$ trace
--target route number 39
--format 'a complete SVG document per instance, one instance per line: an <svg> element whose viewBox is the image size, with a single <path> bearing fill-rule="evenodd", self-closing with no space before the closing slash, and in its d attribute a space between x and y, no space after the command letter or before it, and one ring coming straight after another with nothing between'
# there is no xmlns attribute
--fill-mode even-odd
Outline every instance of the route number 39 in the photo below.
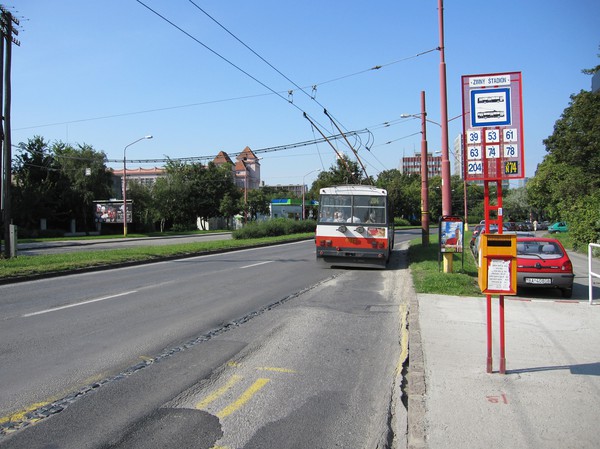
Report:
<svg viewBox="0 0 600 449"><path fill-rule="evenodd" d="M481 131L473 130L472 130L468 132L468 143L471 144L476 144L481 142Z"/></svg>

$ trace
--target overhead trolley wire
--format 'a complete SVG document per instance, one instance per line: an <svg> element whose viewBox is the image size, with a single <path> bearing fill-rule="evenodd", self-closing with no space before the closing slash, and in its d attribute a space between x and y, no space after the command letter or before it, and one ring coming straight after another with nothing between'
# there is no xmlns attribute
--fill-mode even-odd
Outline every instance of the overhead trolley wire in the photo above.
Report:
<svg viewBox="0 0 600 449"><path fill-rule="evenodd" d="M274 94L270 92L264 93L212 100L165 107L119 113L101 116L42 124L16 128L13 128L14 131L18 131L46 127L72 124L77 123L136 115L157 112L214 104L255 98L272 95ZM361 71L309 86L305 86L300 89L315 88L319 85L325 84L371 71L377 68L381 68L422 55L438 49L434 49L406 58L398 60L394 62L377 66L373 68ZM388 126L400 120L398 119L388 123L381 124L381 126ZM280 96L289 92L289 90L276 92Z"/></svg>
<svg viewBox="0 0 600 449"><path fill-rule="evenodd" d="M203 43L174 23L156 11L145 4L140 0L136 0L142 5L168 23L204 47L217 56L269 90L302 112L303 116L308 119L313 127L318 128L316 124L319 122L315 119L311 120L308 114L293 102L293 91L288 91L288 98L286 99L280 94L270 87L250 74L234 63ZM307 96L318 104L326 111L326 109L321 103L316 100L315 96L309 94L297 84L270 63L251 48L203 9L191 0L188 1L223 29L246 48L270 67L300 90ZM350 144L347 139L344 139L359 161L362 167L362 163L356 151ZM331 115L326 114L341 133L341 129L335 124ZM319 130L324 139L328 140L323 133ZM332 146L339 158L339 152ZM363 171L366 172L363 165Z"/></svg>
<svg viewBox="0 0 600 449"><path fill-rule="evenodd" d="M212 53L268 90L270 93L259 94L221 100L217 100L170 107L98 117L36 126L49 126L73 123L131 115L152 112L195 106L206 104L250 98L274 94L292 105L307 117L307 113L289 99L289 93L294 91L286 91L278 92L227 58L211 48L170 20L140 0L135 0L140 4L163 20ZM434 51L439 50L439 48L429 50L385 64L375 66L371 68L309 86L313 89L311 94L301 87L284 74L236 36L193 1L189 0L191 4L201 11L245 47L312 100L325 109L325 108L316 98L315 92L318 85L325 84L379 69L427 54ZM280 149L264 149L264 151L277 151L281 149L294 148L296 143L288 146L274 147ZM362 146L361 134L354 132L355 142ZM326 114L341 133L342 132L335 122L332 114ZM207 158L180 158L177 160L206 160ZM354 153L358 159L357 153L348 141L344 139ZM372 137L371 130L365 129L369 134L368 144ZM20 130L29 129L37 127L19 128ZM370 148L367 144L366 148L370 153ZM315 120L310 122L314 126L314 122L319 123ZM154 161L164 161L164 159L158 159ZM283 96L287 92L288 98ZM344 135L343 132L338 138ZM305 143L308 145L313 143Z"/></svg>
<svg viewBox="0 0 600 449"><path fill-rule="evenodd" d="M315 96L306 92L304 88L300 86L295 82L283 73L243 41L239 38L212 16L202 8L196 4L193 0L187 0L215 23L241 44L271 68L288 81L292 84L309 98L317 103L321 108L326 109L324 105L317 101ZM288 102L290 102L289 97L293 92L293 91L288 90ZM317 84L310 86L315 92Z"/></svg>
<svg viewBox="0 0 600 449"><path fill-rule="evenodd" d="M140 0L135 0L140 4L169 24L209 51L222 60L247 76L271 92L287 102L288 100L279 93L243 69L239 66L211 48L179 26ZM298 106L293 104L300 112L304 112Z"/></svg>
<svg viewBox="0 0 600 449"><path fill-rule="evenodd" d="M344 138L342 134L337 134L317 139L276 146L253 150L253 153L258 154L274 152L322 143L328 140L336 140ZM199 156L175 158L151 159L143 159L136 160L132 159L128 159L128 162L144 164L149 163L157 163L170 161L189 162L208 160L214 159L217 155L208 155L206 156ZM346 135L356 137L363 133L369 132L367 129L347 132ZM122 162L122 159L108 159L107 162L112 163L117 163ZM227 153L233 156L237 156L243 152L237 152L235 153Z"/></svg>
<svg viewBox="0 0 600 449"><path fill-rule="evenodd" d="M309 99L313 101L321 107L340 133L342 133L342 131L337 125L331 115L326 112L327 108L317 100L315 95L310 94L307 92L295 82L282 72L234 34L222 24L192 0L187 0L193 5L215 23L257 57L307 96ZM293 90L288 90L288 102L293 104ZM346 142L357 158L362 165L355 149L351 146L349 142L345 139ZM313 128L318 121L314 120L314 122L309 119ZM303 116L308 119L308 114L303 111ZM316 85L312 85L313 93L316 89ZM343 129L348 130L342 125Z"/></svg>

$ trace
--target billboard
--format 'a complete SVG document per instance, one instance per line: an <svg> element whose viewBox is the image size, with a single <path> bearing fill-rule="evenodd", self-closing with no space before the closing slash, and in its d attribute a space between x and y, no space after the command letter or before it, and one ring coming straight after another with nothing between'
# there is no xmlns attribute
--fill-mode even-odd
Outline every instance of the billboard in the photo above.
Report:
<svg viewBox="0 0 600 449"><path fill-rule="evenodd" d="M463 247L464 225L462 218L455 216L443 216L440 221L439 234L439 238L440 252L445 253L463 253Z"/></svg>
<svg viewBox="0 0 600 449"><path fill-rule="evenodd" d="M94 207L95 221L98 223L123 223L123 201L115 200L102 200L98 201L94 201ZM127 223L132 223L132 201L127 201Z"/></svg>

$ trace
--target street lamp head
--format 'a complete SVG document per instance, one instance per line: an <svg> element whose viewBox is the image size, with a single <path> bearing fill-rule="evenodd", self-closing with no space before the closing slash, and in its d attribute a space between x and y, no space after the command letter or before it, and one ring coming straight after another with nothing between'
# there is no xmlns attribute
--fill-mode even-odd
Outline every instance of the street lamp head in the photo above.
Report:
<svg viewBox="0 0 600 449"><path fill-rule="evenodd" d="M154 137L151 135L146 135L148 136L144 136L144 139L151 139Z"/></svg>

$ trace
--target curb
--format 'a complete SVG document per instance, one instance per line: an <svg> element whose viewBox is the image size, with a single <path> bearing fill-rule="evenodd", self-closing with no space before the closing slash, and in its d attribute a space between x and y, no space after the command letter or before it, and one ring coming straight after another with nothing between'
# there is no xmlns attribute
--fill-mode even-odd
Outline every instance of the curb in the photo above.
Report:
<svg viewBox="0 0 600 449"><path fill-rule="evenodd" d="M425 400L426 388L425 381L424 360L419 319L419 305L417 295L412 294L409 304L408 326L409 332L409 364L407 377L408 383L407 389L408 403L408 416L407 445L408 449L422 449L427 447L426 442L425 415Z"/></svg>

